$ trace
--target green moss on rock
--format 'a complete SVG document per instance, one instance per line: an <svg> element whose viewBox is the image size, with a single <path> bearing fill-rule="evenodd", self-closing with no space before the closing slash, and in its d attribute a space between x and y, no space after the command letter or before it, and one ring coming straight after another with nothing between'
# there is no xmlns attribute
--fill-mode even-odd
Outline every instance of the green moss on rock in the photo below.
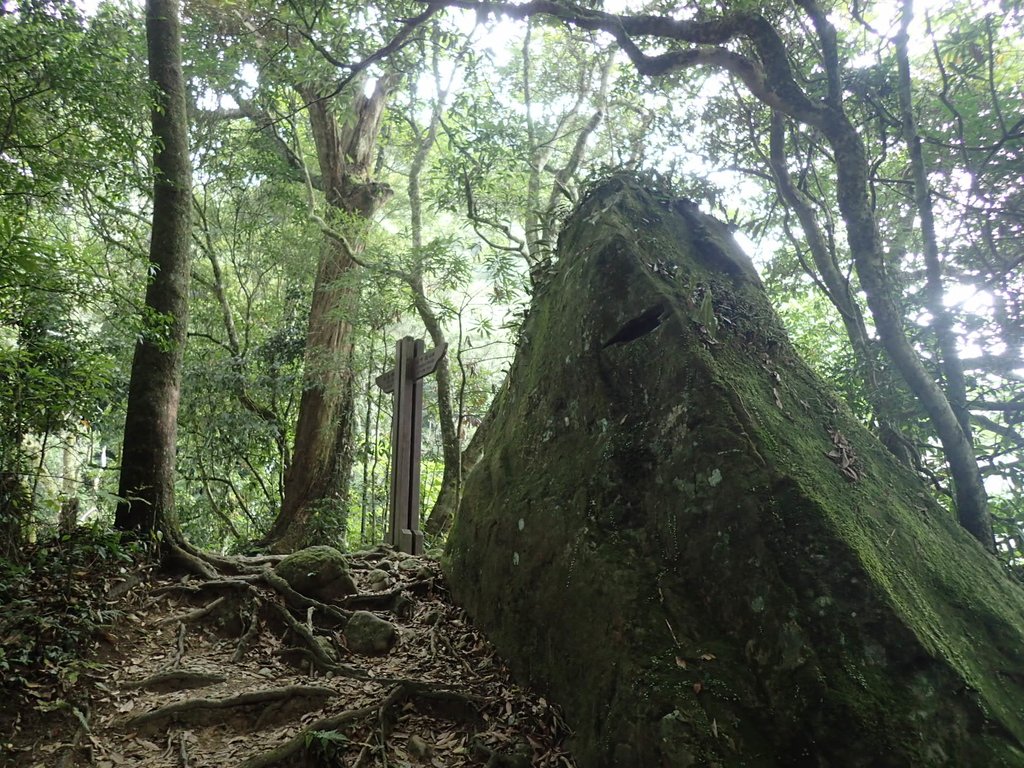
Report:
<svg viewBox="0 0 1024 768"><path fill-rule="evenodd" d="M456 596L523 677L545 688L564 708L578 736L574 751L581 766L933 766L1024 766L1024 594L999 566L851 416L794 353L755 275L723 226L684 203L653 195L629 180L615 179L598 189L566 224L555 277L534 303L508 383L497 400L483 458L467 479L464 500L447 546L445 565ZM830 456L839 440L854 464L855 480Z"/></svg>
<svg viewBox="0 0 1024 768"><path fill-rule="evenodd" d="M294 589L304 595L326 602L337 600L357 592L357 588L348 572L348 567L344 555L336 548L325 545L319 545L306 548L288 556L275 566L275 572Z"/></svg>
<svg viewBox="0 0 1024 768"><path fill-rule="evenodd" d="M398 633L396 627L392 624L367 611L356 611L350 618L345 627L346 646L353 652L368 655L382 655L388 653L398 640Z"/></svg>

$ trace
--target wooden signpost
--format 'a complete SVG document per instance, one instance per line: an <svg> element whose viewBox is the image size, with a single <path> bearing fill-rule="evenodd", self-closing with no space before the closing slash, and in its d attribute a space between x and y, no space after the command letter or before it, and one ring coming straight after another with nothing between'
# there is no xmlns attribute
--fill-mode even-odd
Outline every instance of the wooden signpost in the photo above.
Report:
<svg viewBox="0 0 1024 768"><path fill-rule="evenodd" d="M434 371L447 350L447 343L425 353L424 342L407 336L396 343L395 368L377 377L376 384L385 392L393 393L393 403L390 514L389 541L399 551L411 554L423 554L423 537L419 527L421 434L422 430L422 379Z"/></svg>

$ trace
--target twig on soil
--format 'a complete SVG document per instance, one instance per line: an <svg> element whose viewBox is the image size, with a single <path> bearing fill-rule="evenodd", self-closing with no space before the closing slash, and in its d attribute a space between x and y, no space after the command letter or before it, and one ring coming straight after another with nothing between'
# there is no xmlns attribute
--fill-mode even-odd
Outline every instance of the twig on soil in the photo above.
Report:
<svg viewBox="0 0 1024 768"><path fill-rule="evenodd" d="M211 580L194 582L181 582L152 589L151 595L161 595L171 592L184 592L195 594L201 591L225 588L232 589L251 589L253 581L259 580L255 577L224 579L216 578Z"/></svg>
<svg viewBox="0 0 1024 768"><path fill-rule="evenodd" d="M393 600L402 593L404 586L400 584L390 590L383 592L364 593L347 596L340 601L346 608L361 609L387 609Z"/></svg>

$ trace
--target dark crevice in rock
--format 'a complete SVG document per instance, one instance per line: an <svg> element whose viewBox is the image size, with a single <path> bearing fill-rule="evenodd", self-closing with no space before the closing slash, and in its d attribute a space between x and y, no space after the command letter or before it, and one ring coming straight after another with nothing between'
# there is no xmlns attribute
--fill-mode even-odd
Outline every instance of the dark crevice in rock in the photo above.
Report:
<svg viewBox="0 0 1024 768"><path fill-rule="evenodd" d="M638 339L656 330L662 323L667 313L664 303L659 303L646 310L641 314L631 319L622 325L611 338L602 345L602 349L615 345L628 343Z"/></svg>

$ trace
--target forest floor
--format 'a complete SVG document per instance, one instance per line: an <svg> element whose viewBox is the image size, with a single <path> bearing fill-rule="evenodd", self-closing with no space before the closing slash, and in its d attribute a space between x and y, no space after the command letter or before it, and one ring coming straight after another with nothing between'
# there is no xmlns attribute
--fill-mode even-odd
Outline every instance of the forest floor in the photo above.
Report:
<svg viewBox="0 0 1024 768"><path fill-rule="evenodd" d="M539 696L517 686L488 643L451 600L436 560L410 557L381 549L349 556L350 571L360 591L331 608L298 605L256 575L220 579L171 578L142 563L118 567L72 563L65 579L22 572L19 590L0 580L0 670L5 674L0 690L0 765L31 768L61 766L196 768L204 766L479 766L516 768L575 765L565 746L569 733L557 710ZM369 610L397 627L398 643L383 655L358 655L348 650L337 621L357 609ZM71 613L92 617L90 632L60 627ZM371 592L366 575L384 570L391 575L386 591Z"/></svg>

